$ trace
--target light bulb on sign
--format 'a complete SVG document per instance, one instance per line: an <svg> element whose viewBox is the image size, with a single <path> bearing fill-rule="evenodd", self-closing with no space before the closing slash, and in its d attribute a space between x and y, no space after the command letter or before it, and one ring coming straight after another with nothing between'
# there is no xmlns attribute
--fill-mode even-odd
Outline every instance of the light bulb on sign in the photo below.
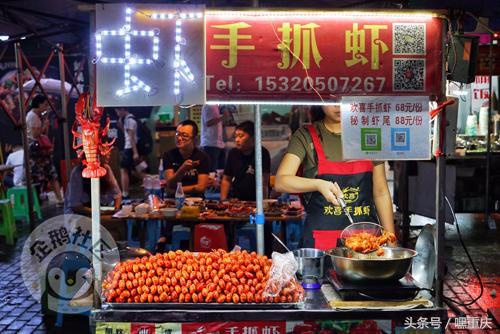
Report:
<svg viewBox="0 0 500 334"><path fill-rule="evenodd" d="M137 91L141 88L148 87L148 89L142 89L148 93L151 89L151 88L138 79L137 83L131 88L131 65L135 68L145 64L150 65L153 63L149 59L135 58L131 52L131 36L139 36L153 39L153 59L159 59L159 39L154 30L131 30L132 18L134 11L132 8L126 8L125 13L125 25L118 30L103 30L97 33L96 34L96 52L97 60L104 64L114 65L118 64L123 67L123 87L116 90L115 94L118 96L123 96L132 92ZM124 54L123 58L110 57L112 58L102 57L102 50L103 36L119 36L123 38ZM144 84L141 85L137 84L140 82Z"/></svg>
<svg viewBox="0 0 500 334"><path fill-rule="evenodd" d="M157 28L150 30L132 30L132 17L136 11L129 7L125 9L125 20L124 25L114 30L101 30L95 34L96 43L95 41L97 62L111 66L115 66L119 65L123 67L123 86L115 91L116 96L123 96L134 92L143 91L147 93L151 92L152 88L147 84L136 76L131 74L132 70L140 66L151 65L159 61L160 49L159 29ZM181 92L180 87L180 77L189 82L194 81L194 76L181 54L181 44L184 45L185 41L182 36L182 20L189 19L199 19L203 18L203 13L199 12L195 13L152 13L149 17L153 20L175 19L175 50L173 66L174 72L174 93L178 99ZM131 36L143 38L149 38L152 42L152 51L151 58L139 58L132 54ZM123 50L124 57L103 57L103 41L107 41L110 37L113 38L121 38L123 42Z"/></svg>

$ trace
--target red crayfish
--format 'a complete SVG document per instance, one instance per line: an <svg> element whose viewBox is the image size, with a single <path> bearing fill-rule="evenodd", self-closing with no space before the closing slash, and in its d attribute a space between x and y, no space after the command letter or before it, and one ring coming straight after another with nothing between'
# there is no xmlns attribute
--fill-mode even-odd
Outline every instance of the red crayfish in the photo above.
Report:
<svg viewBox="0 0 500 334"><path fill-rule="evenodd" d="M102 142L101 137L106 137L109 130L110 119L107 118L105 127L101 131L100 126L100 121L104 108L96 106L95 97L90 108L90 93L84 93L80 95L75 107L76 119L72 128L72 132L74 136L73 143L73 149L84 148L78 152L78 159L85 153L85 160L83 160L85 167L82 172L82 176L86 178L98 178L106 175L106 169L100 166L100 155L104 156L109 154L116 138L111 141L106 143ZM81 132L78 132L76 126L78 122L81 127ZM77 143L77 139L81 139L81 143Z"/></svg>

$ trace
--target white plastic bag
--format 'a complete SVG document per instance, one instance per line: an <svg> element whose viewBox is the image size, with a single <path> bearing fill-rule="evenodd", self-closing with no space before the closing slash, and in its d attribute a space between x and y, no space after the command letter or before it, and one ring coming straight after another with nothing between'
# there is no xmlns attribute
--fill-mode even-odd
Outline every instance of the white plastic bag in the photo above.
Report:
<svg viewBox="0 0 500 334"><path fill-rule="evenodd" d="M273 252L272 255L272 264L269 277L264 290L263 297L268 299L268 301L279 302L303 301L304 295L304 291L302 287L296 279L295 274L298 269L298 264L292 252L283 253Z"/></svg>

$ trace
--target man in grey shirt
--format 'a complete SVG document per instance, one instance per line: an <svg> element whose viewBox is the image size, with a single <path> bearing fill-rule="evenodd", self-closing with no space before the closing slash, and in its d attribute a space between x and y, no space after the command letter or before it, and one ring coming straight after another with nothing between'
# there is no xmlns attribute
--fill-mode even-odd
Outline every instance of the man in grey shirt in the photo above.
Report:
<svg viewBox="0 0 500 334"><path fill-rule="evenodd" d="M225 164L225 144L223 140L223 122L226 116L227 115L221 115L218 105L204 105L201 114L201 140L200 145L202 150L210 156L211 162L210 171L212 172L218 169L223 169Z"/></svg>

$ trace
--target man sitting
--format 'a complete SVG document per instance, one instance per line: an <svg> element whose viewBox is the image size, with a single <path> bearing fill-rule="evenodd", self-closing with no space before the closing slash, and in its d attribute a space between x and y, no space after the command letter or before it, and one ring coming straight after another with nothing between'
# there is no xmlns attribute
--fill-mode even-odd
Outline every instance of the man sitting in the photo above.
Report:
<svg viewBox="0 0 500 334"><path fill-rule="evenodd" d="M169 193L173 194L176 190L177 186L177 182L181 182L183 186L183 190L186 195L197 196L203 196L208 184L208 174L210 170L210 159L208 155L197 148L195 142L198 132L198 126L193 120L186 120L177 124L175 141L177 147L163 154L163 167L165 171L165 176ZM164 252L165 246L167 240L167 236L171 236L173 225L168 224L162 234L156 247L156 252Z"/></svg>
<svg viewBox="0 0 500 334"><path fill-rule="evenodd" d="M193 120L186 120L177 125L175 139L176 147L163 155L163 167L165 171L165 178L167 181L167 187L170 193L174 193L178 182L182 182L183 190L186 195L190 195L203 196L208 184L208 175L210 168L210 159L208 155L196 147L195 140L198 133L198 126Z"/></svg>
<svg viewBox="0 0 500 334"><path fill-rule="evenodd" d="M24 167L24 153L22 145L15 145L12 152L8 156L6 161L5 166L8 166L12 168L12 175L9 171L3 178L4 185L7 189L16 186L23 186L25 182Z"/></svg>
<svg viewBox="0 0 500 334"><path fill-rule="evenodd" d="M236 147L229 152L221 185L221 200L225 200L229 197L236 198L240 200L251 201L256 201L255 158L254 123L250 121L245 121L238 125L235 130L235 141ZM263 192L264 198L267 198L270 172L270 153L266 148L262 147L262 158Z"/></svg>

